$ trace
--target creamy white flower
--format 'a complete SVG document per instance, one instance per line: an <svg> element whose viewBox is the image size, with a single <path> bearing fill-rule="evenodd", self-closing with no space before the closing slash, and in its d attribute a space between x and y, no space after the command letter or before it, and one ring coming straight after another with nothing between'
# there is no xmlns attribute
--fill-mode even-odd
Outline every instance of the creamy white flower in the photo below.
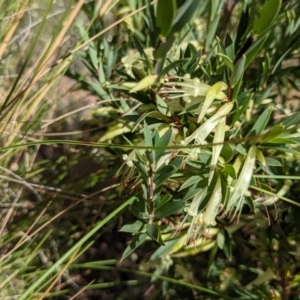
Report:
<svg viewBox="0 0 300 300"><path fill-rule="evenodd" d="M222 192L220 176L219 175L215 186L211 196L205 209L205 211L203 214L203 221L204 225L209 226L213 226L217 225L215 220L219 210L222 199Z"/></svg>
<svg viewBox="0 0 300 300"><path fill-rule="evenodd" d="M249 187L253 172L255 165L257 149L255 145L251 146L249 150L238 179L235 184L233 192L231 196L227 207L226 212L228 212L232 211L235 206L235 208L234 213L232 218L239 212L241 211L245 194L247 191Z"/></svg>

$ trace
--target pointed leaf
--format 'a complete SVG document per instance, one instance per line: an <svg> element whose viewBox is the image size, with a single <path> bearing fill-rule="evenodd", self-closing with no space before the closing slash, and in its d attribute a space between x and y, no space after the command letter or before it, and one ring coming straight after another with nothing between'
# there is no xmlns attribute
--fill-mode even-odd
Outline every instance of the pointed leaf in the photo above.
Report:
<svg viewBox="0 0 300 300"><path fill-rule="evenodd" d="M142 230L144 225L146 224L140 221L141 220L137 220L133 222L128 224L123 225L121 229L120 230L121 232L138 233Z"/></svg>
<svg viewBox="0 0 300 300"><path fill-rule="evenodd" d="M226 162L230 162L234 155L234 150L232 146L232 145L228 144L230 143L225 143L222 148L220 155L225 161Z"/></svg>
<svg viewBox="0 0 300 300"><path fill-rule="evenodd" d="M186 0L185 2L180 8L173 22L173 26L171 32L172 33L178 32L182 30L184 26L190 22L198 7L200 3L199 0Z"/></svg>
<svg viewBox="0 0 300 300"><path fill-rule="evenodd" d="M264 6L259 9L259 14L258 18L254 21L253 28L253 33L257 35L261 35L267 32L273 24L279 13L282 4L282 0L268 0L265 4Z"/></svg>
<svg viewBox="0 0 300 300"><path fill-rule="evenodd" d="M234 86L236 85L239 80L241 80L241 79L243 75L246 59L246 57L244 54L237 62L234 67L234 69L231 78L231 85Z"/></svg>
<svg viewBox="0 0 300 300"><path fill-rule="evenodd" d="M297 112L288 117L284 119L281 123L285 128L287 128L294 125L299 125L300 123L300 112Z"/></svg>
<svg viewBox="0 0 300 300"><path fill-rule="evenodd" d="M270 157L265 157L266 165L269 166L276 166L274 167L282 166L282 163L281 165L280 161L277 160Z"/></svg>
<svg viewBox="0 0 300 300"><path fill-rule="evenodd" d="M201 175L193 175L189 177L181 186L179 190L180 191L202 180L203 180L204 177Z"/></svg>
<svg viewBox="0 0 300 300"><path fill-rule="evenodd" d="M147 238L147 234L145 233L141 233L143 234L139 234L135 236L134 236L131 242L128 247L127 247L123 253L121 260L121 261L123 260L131 254L141 245L145 242Z"/></svg>
<svg viewBox="0 0 300 300"><path fill-rule="evenodd" d="M131 93L135 93L137 92L148 88L154 84L157 78L157 75L148 75L139 82L138 82L136 86L129 91Z"/></svg>
<svg viewBox="0 0 300 300"><path fill-rule="evenodd" d="M246 52L245 55L246 55L246 59L244 68L246 69L248 65L252 62L262 48L267 39L267 35L260 38L258 38L251 46Z"/></svg>
<svg viewBox="0 0 300 300"><path fill-rule="evenodd" d="M173 202L169 202L159 208L155 211L155 217L159 219L169 216L180 210L184 207L184 202L180 201L171 201Z"/></svg>
<svg viewBox="0 0 300 300"><path fill-rule="evenodd" d="M157 242L161 245L164 245L159 228L156 224L150 223L148 224L147 225L147 233L149 237L153 240Z"/></svg>
<svg viewBox="0 0 300 300"><path fill-rule="evenodd" d="M154 260L158 259L162 257L166 254L178 243L181 238L182 237L177 237L179 238L170 239L172 240L165 241L165 245L160 247L154 252L150 258L150 260Z"/></svg>
<svg viewBox="0 0 300 300"><path fill-rule="evenodd" d="M232 71L233 71L234 67L233 62L228 56L222 53L218 53L218 56L222 57L223 60L226 66Z"/></svg>
<svg viewBox="0 0 300 300"><path fill-rule="evenodd" d="M145 146L149 146L152 147L153 145L151 132L145 120L144 121L144 132L145 142Z"/></svg>
<svg viewBox="0 0 300 300"><path fill-rule="evenodd" d="M157 209L162 206L164 205L172 199L172 195L168 194L165 194L167 195L163 195L165 196L161 199L156 207L156 209Z"/></svg>
<svg viewBox="0 0 300 300"><path fill-rule="evenodd" d="M238 97L236 104L237 108L234 114L233 115L232 121L232 125L238 120L240 116L244 113L248 106L253 94L250 94L246 95L242 95Z"/></svg>
<svg viewBox="0 0 300 300"><path fill-rule="evenodd" d="M272 113L272 107L270 107L264 111L259 117L252 128L248 133L247 136L252 136L256 137L260 135L261 133L265 128L269 121L270 117Z"/></svg>
<svg viewBox="0 0 300 300"><path fill-rule="evenodd" d="M267 142L276 137L282 133L284 129L284 126L282 125L277 125L273 127L265 134L264 135L262 139L263 142Z"/></svg>
<svg viewBox="0 0 300 300"><path fill-rule="evenodd" d="M156 24L157 26L160 30L160 35L163 37L167 37L172 27L172 25L173 19L176 13L177 6L175 0L158 0L157 8L156 13Z"/></svg>
<svg viewBox="0 0 300 300"><path fill-rule="evenodd" d="M154 58L159 59L163 59L166 55L171 49L175 40L176 39L174 35L170 35L167 39L168 40L164 41L154 53Z"/></svg>
<svg viewBox="0 0 300 300"><path fill-rule="evenodd" d="M156 97L157 109L163 114L167 116L171 116L171 113L168 106L164 100L158 95L156 95Z"/></svg>
<svg viewBox="0 0 300 300"><path fill-rule="evenodd" d="M235 170L233 166L229 164L226 164L224 167L224 172L230 176L231 178L235 179L237 178Z"/></svg>

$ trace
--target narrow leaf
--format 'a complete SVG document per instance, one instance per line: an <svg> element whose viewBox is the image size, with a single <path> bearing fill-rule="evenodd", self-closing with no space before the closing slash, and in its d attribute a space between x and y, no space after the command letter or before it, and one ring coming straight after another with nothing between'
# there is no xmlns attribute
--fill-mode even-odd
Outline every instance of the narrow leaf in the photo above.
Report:
<svg viewBox="0 0 300 300"><path fill-rule="evenodd" d="M223 60L226 66L232 71L233 71L234 67L233 62L228 56L222 53L218 53L218 56L222 57Z"/></svg>
<svg viewBox="0 0 300 300"><path fill-rule="evenodd" d="M282 4L282 0L268 0L264 6L259 9L259 14L258 18L254 21L253 28L253 33L257 35L261 35L267 32L273 24L277 17L279 13Z"/></svg>
<svg viewBox="0 0 300 300"><path fill-rule="evenodd" d="M237 62L234 67L234 68L231 79L231 85L234 86L236 85L239 80L240 80L243 75L246 60L246 56L244 54Z"/></svg>
<svg viewBox="0 0 300 300"><path fill-rule="evenodd" d="M136 86L129 91L130 93L134 93L144 89L148 88L155 83L157 76L158 75L148 75L139 82L138 82Z"/></svg>
<svg viewBox="0 0 300 300"><path fill-rule="evenodd" d="M172 201L174 202L169 202L162 206L158 209L155 212L155 217L160 219L171 215L178 211L182 209L184 205L184 202L178 201Z"/></svg>
<svg viewBox="0 0 300 300"><path fill-rule="evenodd" d="M269 121L272 111L272 107L270 107L264 111L259 117L252 128L248 133L247 136L259 136L261 133L265 128Z"/></svg>
<svg viewBox="0 0 300 300"><path fill-rule="evenodd" d="M134 236L131 242L128 247L127 247L123 253L121 260L121 261L123 260L135 251L135 249L136 249L145 242L147 238L147 234L145 233L141 233L143 234L139 234L135 236Z"/></svg>
<svg viewBox="0 0 300 300"><path fill-rule="evenodd" d="M190 22L198 7L200 3L199 0L186 0L184 4L185 5L182 5L177 14L173 22L173 25L171 33L173 33L178 32L182 30L184 26Z"/></svg>
<svg viewBox="0 0 300 300"><path fill-rule="evenodd" d="M171 49L175 40L175 36L173 35L172 35L168 37L166 41L161 44L157 50L153 54L156 59L163 59L166 55Z"/></svg>
<svg viewBox="0 0 300 300"><path fill-rule="evenodd" d="M176 11L177 7L176 2L175 0L159 0L157 5L156 16L156 24L157 26L160 30L160 36L165 37L168 35L172 27L173 18L174 18Z"/></svg>
<svg viewBox="0 0 300 300"><path fill-rule="evenodd" d="M171 116L171 113L168 106L164 100L158 95L156 95L156 97L157 109L163 114L167 116Z"/></svg>
<svg viewBox="0 0 300 300"><path fill-rule="evenodd" d="M144 121L144 133L145 141L145 145L148 146L152 147L153 145L151 132L145 120Z"/></svg>
<svg viewBox="0 0 300 300"><path fill-rule="evenodd" d="M294 125L299 125L300 123L300 112L297 112L292 115L284 119L281 123L285 128L287 128Z"/></svg>

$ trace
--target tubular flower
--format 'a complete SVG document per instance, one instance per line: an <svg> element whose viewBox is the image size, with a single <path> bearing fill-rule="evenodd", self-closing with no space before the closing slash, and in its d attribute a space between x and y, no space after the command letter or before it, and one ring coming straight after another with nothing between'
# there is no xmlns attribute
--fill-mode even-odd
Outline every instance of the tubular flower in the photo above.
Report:
<svg viewBox="0 0 300 300"><path fill-rule="evenodd" d="M242 208L245 195L248 190L252 176L255 165L256 156L257 150L256 146L251 146L249 150L238 179L235 184L233 190L234 190L230 198L226 211L229 212L233 210L233 206L235 209L233 216L231 217L234 218L236 214L240 212Z"/></svg>
<svg viewBox="0 0 300 300"><path fill-rule="evenodd" d="M229 114L233 107L233 103L229 101L229 103L224 104L212 117L207 120L197 129L188 137L181 143L185 146L189 144L193 141L195 141L194 145L199 145L204 144L206 139L208 136L215 128L220 122L222 123L225 116ZM194 148L188 151L189 155L187 159L196 159L197 157L197 153L200 151L199 148Z"/></svg>
<svg viewBox="0 0 300 300"><path fill-rule="evenodd" d="M222 199L222 192L220 176L218 176L218 178L212 194L207 205L203 214L203 218L202 218L204 226L213 226L217 225L215 220L217 215L218 214Z"/></svg>

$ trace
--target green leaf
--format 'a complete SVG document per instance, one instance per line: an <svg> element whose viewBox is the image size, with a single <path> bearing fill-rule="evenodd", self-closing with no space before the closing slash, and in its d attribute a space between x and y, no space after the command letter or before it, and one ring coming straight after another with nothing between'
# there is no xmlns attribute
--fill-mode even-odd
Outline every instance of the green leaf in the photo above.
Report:
<svg viewBox="0 0 300 300"><path fill-rule="evenodd" d="M154 260L158 259L162 257L170 251L173 247L174 246L178 243L181 238L181 235L180 237L166 241L165 240L165 245L160 247L151 255L150 260Z"/></svg>
<svg viewBox="0 0 300 300"><path fill-rule="evenodd" d="M281 165L280 161L277 160L269 157L265 157L265 162L267 166L276 166L274 167L278 166L282 166L282 163Z"/></svg>
<svg viewBox="0 0 300 300"><path fill-rule="evenodd" d="M134 165L138 171L141 177L145 180L147 180L148 176L148 173L146 168L143 164L143 163L138 160L134 160L132 161Z"/></svg>
<svg viewBox="0 0 300 300"><path fill-rule="evenodd" d="M263 142L267 142L276 137L282 133L284 129L284 126L282 125L276 125L273 127L265 134L264 135L262 139Z"/></svg>
<svg viewBox="0 0 300 300"><path fill-rule="evenodd" d="M168 194L166 194L156 205L156 209L157 209L162 206L164 205L172 199L172 195Z"/></svg>
<svg viewBox="0 0 300 300"><path fill-rule="evenodd" d="M232 178L235 179L237 179L237 176L235 170L233 166L229 164L226 164L224 167L224 172Z"/></svg>
<svg viewBox="0 0 300 300"><path fill-rule="evenodd" d="M253 136L255 137L260 135L261 133L265 128L269 121L270 117L272 113L272 107L270 107L266 109L259 117L252 128L248 133L247 136Z"/></svg>
<svg viewBox="0 0 300 300"><path fill-rule="evenodd" d="M185 202L190 199L192 198L199 192L203 189L208 186L208 178L196 183L189 188L187 193L184 196L183 201Z"/></svg>
<svg viewBox="0 0 300 300"><path fill-rule="evenodd" d="M167 116L171 116L171 113L168 106L164 100L158 95L156 95L156 97L157 109L163 114Z"/></svg>
<svg viewBox="0 0 300 300"><path fill-rule="evenodd" d="M224 1L226 0L214 1L216 0L211 0L210 3L210 11L209 18L207 18L206 38L205 45L205 49L209 49L211 44L213 40L216 36L216 32L219 22L221 16L220 11L220 10L223 6Z"/></svg>
<svg viewBox="0 0 300 300"><path fill-rule="evenodd" d="M171 201L173 202L169 202L162 206L158 208L155 212L155 218L156 218L160 219L171 215L180 210L184 207L184 202L180 201Z"/></svg>
<svg viewBox="0 0 300 300"><path fill-rule="evenodd" d="M155 164L156 160L155 153L153 150L147 149L145 153L148 160L150 164L151 165Z"/></svg>
<svg viewBox="0 0 300 300"><path fill-rule="evenodd" d="M153 240L157 242L161 245L164 245L164 243L162 239L159 227L156 224L150 223L148 224L147 225L147 233L149 237Z"/></svg>
<svg viewBox="0 0 300 300"><path fill-rule="evenodd" d="M162 71L159 75L160 77L165 75L173 69L176 68L176 67L181 65L187 61L187 59L182 59L175 61L171 63L162 70Z"/></svg>
<svg viewBox="0 0 300 300"><path fill-rule="evenodd" d="M166 55L171 49L175 40L176 39L174 35L170 35L165 42L162 43L157 50L153 53L155 59L163 59Z"/></svg>
<svg viewBox="0 0 300 300"><path fill-rule="evenodd" d="M148 26L148 30L152 46L153 47L155 47L158 41L158 35L159 37L157 30L156 19L155 15L154 6L149 2L151 1L147 1L147 7L148 15L147 13L148 19L147 17L148 23L147 21ZM138 30L136 30L136 33L140 33L140 34L143 38L143 34ZM132 2L134 1L129 1Z"/></svg>
<svg viewBox="0 0 300 300"><path fill-rule="evenodd" d="M236 99L239 93L242 83L242 78L241 76L235 85L233 89L232 96L232 101L236 101Z"/></svg>
<svg viewBox="0 0 300 300"><path fill-rule="evenodd" d="M246 94L241 94L238 98L235 104L237 106L236 110L234 106L235 112L232 119L231 125L233 125L245 111L246 110L253 95L254 94L250 94L244 95Z"/></svg>
<svg viewBox="0 0 300 300"><path fill-rule="evenodd" d="M144 121L144 129L145 145L151 147L153 146L153 145L151 132L145 120Z"/></svg>
<svg viewBox="0 0 300 300"><path fill-rule="evenodd" d="M154 182L156 187L158 187L161 185L173 175L179 168L181 164L182 160L178 158L178 159L173 160L169 165L164 165L157 170L154 177Z"/></svg>
<svg viewBox="0 0 300 300"><path fill-rule="evenodd" d="M235 57L235 49L234 42L230 34L228 33L226 34L225 45L225 50L226 56L227 54L229 58L233 61Z"/></svg>
<svg viewBox="0 0 300 300"><path fill-rule="evenodd" d="M223 60L226 66L232 71L234 70L234 68L233 61L226 55L222 53L218 53L217 55L221 57Z"/></svg>
<svg viewBox="0 0 300 300"><path fill-rule="evenodd" d="M159 157L159 156L165 152L165 148L164 150L163 147L167 147L169 144L171 140L172 136L172 132L173 132L172 128L171 128L161 137L160 138L157 130L155 131L154 144L156 147L160 147L161 148L156 148L154 149L156 156L157 160Z"/></svg>
<svg viewBox="0 0 300 300"><path fill-rule="evenodd" d="M143 227L145 224L139 220L137 220L133 222L128 224L123 225L121 229L119 230L122 232L135 233L139 233L143 228Z"/></svg>
<svg viewBox="0 0 300 300"><path fill-rule="evenodd" d="M108 98L108 94L107 93L100 85L101 84L94 82L91 81L87 82L87 83L98 96L103 99L107 99Z"/></svg>
<svg viewBox="0 0 300 300"><path fill-rule="evenodd" d="M191 20L197 9L200 3L199 0L186 0L184 4L184 5L181 6L173 22L173 26L171 32L172 33L178 32L182 30L184 26L188 24Z"/></svg>
<svg viewBox="0 0 300 300"><path fill-rule="evenodd" d="M122 92L137 100L145 104L151 104L152 102L152 101L149 97L145 92L134 93L130 93L127 91Z"/></svg>
<svg viewBox="0 0 300 300"><path fill-rule="evenodd" d="M279 14L282 3L282 0L268 0L265 4L264 6L259 9L259 14L258 18L254 21L253 28L253 33L260 36L267 32L273 24Z"/></svg>
<svg viewBox="0 0 300 300"><path fill-rule="evenodd" d="M96 50L95 47L94 43L93 42L91 43L90 44L88 49L90 58L93 65L94 69L97 69L98 67L98 55Z"/></svg>
<svg viewBox="0 0 300 300"><path fill-rule="evenodd" d="M241 154L245 156L246 154L247 156L247 149L243 146L245 145L239 144L238 144L236 148L237 151Z"/></svg>
<svg viewBox="0 0 300 300"><path fill-rule="evenodd" d="M131 210L132 214L138 218L142 218L147 215L148 215L148 211L146 202L143 198L141 194L140 193L138 198L137 196L136 202L135 200L130 207L130 212Z"/></svg>
<svg viewBox="0 0 300 300"><path fill-rule="evenodd" d="M258 38L251 46L246 52L245 54L246 56L246 60L244 68L246 69L248 66L254 59L262 48L267 39L267 36L263 36L262 38Z"/></svg>
<svg viewBox="0 0 300 300"><path fill-rule="evenodd" d="M193 175L189 177L181 186L179 190L180 191L200 181L204 179L204 176L202 175Z"/></svg>
<svg viewBox="0 0 300 300"><path fill-rule="evenodd" d="M226 162L230 162L234 155L234 150L232 146L232 145L228 144L230 143L225 143L222 148L220 155L225 161Z"/></svg>
<svg viewBox="0 0 300 300"><path fill-rule="evenodd" d="M237 62L234 67L233 72L231 78L231 85L234 86L236 85L238 81L242 78L244 70L246 60L246 56L244 55L242 55L242 56Z"/></svg>
<svg viewBox="0 0 300 300"><path fill-rule="evenodd" d="M298 142L292 139L282 137L278 136L280 137L276 137L268 141L268 143L283 144L298 144Z"/></svg>
<svg viewBox="0 0 300 300"><path fill-rule="evenodd" d="M191 74L192 79L193 77L193 72L199 67L199 63L203 53L202 50L198 50L200 51L197 51L190 61L188 61L188 63L185 68L183 67L186 71L187 73Z"/></svg>
<svg viewBox="0 0 300 300"><path fill-rule="evenodd" d="M167 37L170 31L171 31L173 19L176 13L177 6L175 0L158 0L157 8L156 13L156 24L157 26L160 30L160 36L165 37Z"/></svg>
<svg viewBox="0 0 300 300"><path fill-rule="evenodd" d="M135 236L134 236L131 242L128 246L123 253L121 260L121 261L123 260L131 254L140 246L145 242L147 238L147 234L145 233L141 233L143 234L139 234Z"/></svg>
<svg viewBox="0 0 300 300"><path fill-rule="evenodd" d="M222 230L221 232L220 230L217 236L217 244L219 248L223 250L228 259L231 259L232 257L232 247L229 235L227 231L226 230Z"/></svg>
<svg viewBox="0 0 300 300"><path fill-rule="evenodd" d="M147 73L143 70L132 66L131 69L133 74L136 79L140 81L141 80L147 76Z"/></svg>
<svg viewBox="0 0 300 300"><path fill-rule="evenodd" d="M287 128L294 125L299 125L300 123L300 112L297 112L292 115L284 119L281 123L285 128Z"/></svg>
<svg viewBox="0 0 300 300"><path fill-rule="evenodd" d="M132 93L136 93L137 92L148 88L154 84L157 78L157 75L149 75L145 77L140 81L136 84L137 85L128 92Z"/></svg>
<svg viewBox="0 0 300 300"><path fill-rule="evenodd" d="M264 62L262 64L263 70L259 86L259 88L263 89L263 88L267 83L269 77L270 71L270 57L268 53L268 52L265 53Z"/></svg>

